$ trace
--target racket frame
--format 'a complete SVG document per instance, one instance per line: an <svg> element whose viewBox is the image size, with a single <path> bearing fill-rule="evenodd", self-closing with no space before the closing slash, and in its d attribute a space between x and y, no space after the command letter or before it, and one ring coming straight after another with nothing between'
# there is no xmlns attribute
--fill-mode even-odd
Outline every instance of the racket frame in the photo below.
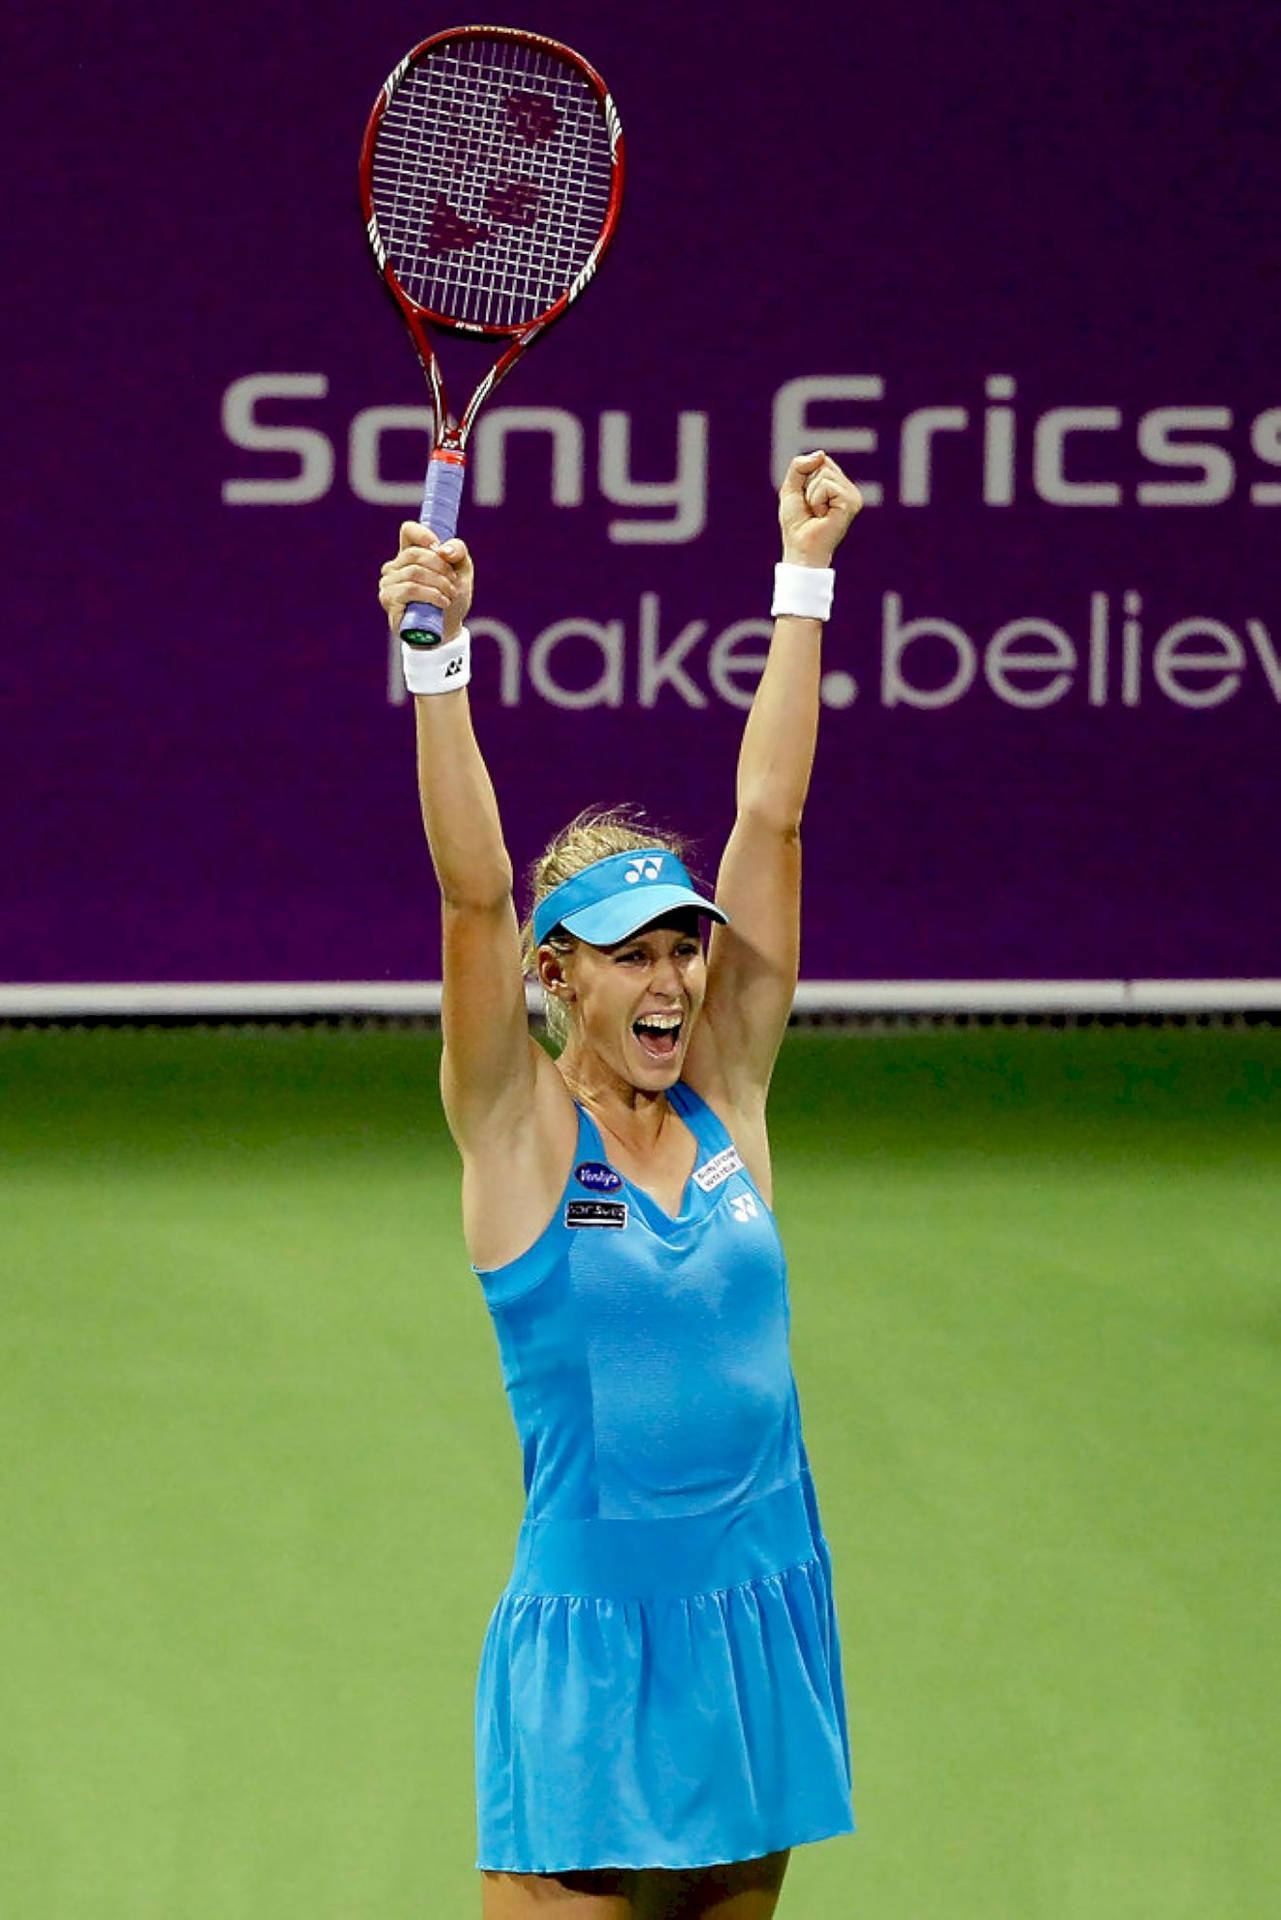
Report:
<svg viewBox="0 0 1281 1920"><path fill-rule="evenodd" d="M396 66L383 85L367 124L360 157L360 194L368 240L384 286L397 307L413 341L427 383L431 405L433 446L419 516L443 542L455 531L469 436L480 408L528 348L565 314L591 281L618 227L625 174L625 145L618 113L604 80L580 54L552 38L516 28L475 26L443 30L417 44ZM415 301L399 283L380 232L373 197L373 157L382 120L410 70L441 45L469 40L503 41L526 46L573 66L588 83L599 101L609 139L612 173L609 197L601 229L587 259L569 286L549 307L525 321L506 325L459 320ZM451 410L443 374L428 329L482 341L507 339L507 344L457 417ZM400 636L416 646L439 645L443 620L441 608L411 605L401 622Z"/></svg>

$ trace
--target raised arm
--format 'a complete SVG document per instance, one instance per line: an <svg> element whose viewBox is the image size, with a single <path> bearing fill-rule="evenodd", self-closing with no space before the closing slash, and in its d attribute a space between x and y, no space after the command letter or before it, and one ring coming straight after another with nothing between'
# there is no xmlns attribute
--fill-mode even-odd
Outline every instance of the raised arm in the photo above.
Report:
<svg viewBox="0 0 1281 1920"><path fill-rule="evenodd" d="M723 1098L745 1117L763 1109L773 1066L790 1012L799 966L800 826L812 768L819 716L822 619L787 612L776 618L767 661L746 723L738 762L736 819L719 870L715 897L731 919L712 933L704 1019L708 1041L705 1069L709 1085L719 1082ZM827 569L862 503L857 490L831 458L818 452L793 459L778 495L783 562L796 569ZM824 581L785 574L775 605L801 605Z"/></svg>
<svg viewBox="0 0 1281 1920"><path fill-rule="evenodd" d="M442 1094L452 1132L465 1152L483 1130L519 1125L532 1105L537 1051L528 1031L517 919L512 893L512 874L493 786L474 734L466 685L456 690L415 694L419 792L423 821L442 900L443 1035ZM395 632L406 604L427 601L446 610L442 659L461 629L473 595L473 566L464 544L456 539L439 546L426 528L409 522L401 526L398 554L382 568L379 599Z"/></svg>

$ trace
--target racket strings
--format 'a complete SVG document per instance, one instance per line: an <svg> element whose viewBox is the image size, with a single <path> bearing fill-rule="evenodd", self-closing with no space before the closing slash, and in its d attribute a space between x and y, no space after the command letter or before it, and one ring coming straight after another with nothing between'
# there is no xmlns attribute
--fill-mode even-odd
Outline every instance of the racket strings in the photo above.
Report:
<svg viewBox="0 0 1281 1920"><path fill-rule="evenodd" d="M403 290L415 303L457 323L516 328L557 303L588 264L605 223L614 178L610 133L603 104L585 76L569 63L519 43L470 41L444 45L409 70L384 112L372 155L372 197L375 216L391 269Z"/></svg>

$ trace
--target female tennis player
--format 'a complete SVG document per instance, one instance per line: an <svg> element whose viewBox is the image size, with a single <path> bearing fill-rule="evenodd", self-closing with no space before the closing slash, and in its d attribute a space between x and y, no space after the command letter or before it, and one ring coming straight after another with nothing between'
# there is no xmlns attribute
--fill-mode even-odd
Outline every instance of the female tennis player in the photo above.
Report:
<svg viewBox="0 0 1281 1920"><path fill-rule="evenodd" d="M831 607L832 557L862 503L855 487L824 453L794 459L778 495L784 557L776 570L773 637L738 756L737 813L711 901L694 886L675 842L622 813L580 817L556 839L536 871L532 917L522 941L495 795L472 728L466 689L473 566L464 545L406 523L379 592L394 632L406 604L432 602L446 613L442 646L404 652L415 700L422 813L443 900L443 1105L461 1155L464 1234L497 1330L505 1383L524 1451L527 1504L510 1581L489 1623L476 1702L479 1851L485 1920L767 1920L775 1912L790 1847L852 1829L848 1752L830 1566L809 1476L789 1355L785 1265L772 1213L765 1098L797 982L801 819L817 737L822 623ZM542 983L557 1059L527 1032L525 968Z"/></svg>

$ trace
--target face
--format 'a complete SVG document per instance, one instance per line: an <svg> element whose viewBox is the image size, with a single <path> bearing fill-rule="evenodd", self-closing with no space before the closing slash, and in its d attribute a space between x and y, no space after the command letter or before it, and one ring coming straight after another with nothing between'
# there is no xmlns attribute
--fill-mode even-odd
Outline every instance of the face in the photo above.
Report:
<svg viewBox="0 0 1281 1920"><path fill-rule="evenodd" d="M679 1078L693 1028L702 1007L706 983L706 964L695 913L646 927L626 941L607 947L593 947L580 942L560 964L571 1017L571 1045L596 1055L601 1063L632 1085L648 1091L664 1090Z"/></svg>

